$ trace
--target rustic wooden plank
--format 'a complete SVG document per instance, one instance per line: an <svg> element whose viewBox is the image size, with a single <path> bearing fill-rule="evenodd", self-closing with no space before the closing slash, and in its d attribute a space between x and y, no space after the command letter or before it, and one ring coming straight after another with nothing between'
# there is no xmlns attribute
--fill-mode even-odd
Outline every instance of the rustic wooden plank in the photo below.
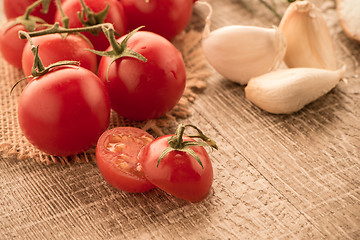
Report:
<svg viewBox="0 0 360 240"><path fill-rule="evenodd" d="M62 166L43 166L26 161L0 161L0 181L6 183L1 190L5 197L0 199L1 206L0 231L6 233L5 237L19 237L29 239L70 237L77 238L87 236L91 239L108 239L119 236L130 239L195 239L250 239L254 237L258 239L288 238L295 239L323 238L317 229L285 198L238 152L219 134L216 139L222 150L211 153L213 159L215 175L213 190L209 197L200 203L192 204L167 195L158 190L142 194L129 194L113 189L103 180L94 163L78 164L72 167ZM211 123L199 116L196 121L205 127L204 131L215 133Z"/></svg>
<svg viewBox="0 0 360 240"><path fill-rule="evenodd" d="M357 238L359 227L359 167L360 125L355 116L345 117L349 113L341 108L336 102L342 99L341 92L335 90L318 102L311 105L299 113L289 116L278 116L270 115L256 108L244 99L242 87L236 85L223 82L223 86L219 83L208 89L207 94L201 95L195 103L195 109L207 119L211 119L211 124L217 131L221 132L232 146L265 178L287 199L326 236L344 236L350 238ZM353 102L347 107L355 109L359 102ZM339 214L344 214L345 218L339 218ZM336 103L328 106L329 101Z"/></svg>
<svg viewBox="0 0 360 240"><path fill-rule="evenodd" d="M246 100L244 94L244 87L231 83L219 76L213 78L206 91L195 103L194 111L199 112L206 119L211 119L211 123L216 130L222 133L231 145L266 179L326 237L356 239L360 237L360 207L359 200L360 184L358 176L360 168L360 132L359 107L360 101L359 66L360 46L345 37L336 18L335 5L329 4L323 7L335 41L340 63L348 66L345 82L341 82L335 89L328 94L299 112L291 115L271 115L259 109ZM234 15L230 14L229 19L236 23L241 21ZM221 12L220 3L216 9L219 15L228 13ZM214 28L229 24L228 22L214 26Z"/></svg>
<svg viewBox="0 0 360 240"><path fill-rule="evenodd" d="M346 82L342 82L331 92L317 101L307 106L303 111L290 115L271 115L259 109L246 100L244 94L244 87L229 82L219 76L213 78L206 91L195 103L195 110L207 119L211 119L211 123L217 131L221 132L231 145L241 153L250 164L282 194L296 208L326 237L355 239L359 238L360 214L359 196L360 144L359 97L360 87L358 74L359 70L359 45L345 38L336 22L331 22L332 29L340 61L350 67L347 73ZM329 8L326 13L334 14L335 9Z"/></svg>

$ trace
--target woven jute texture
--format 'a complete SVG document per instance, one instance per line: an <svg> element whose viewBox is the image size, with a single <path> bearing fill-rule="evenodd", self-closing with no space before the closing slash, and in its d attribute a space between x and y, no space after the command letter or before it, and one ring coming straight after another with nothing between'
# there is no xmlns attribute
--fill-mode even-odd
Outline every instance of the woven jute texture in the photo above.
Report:
<svg viewBox="0 0 360 240"><path fill-rule="evenodd" d="M0 57L0 94L1 98L0 119L0 150L4 156L15 157L19 159L33 159L38 162L48 164L54 163L69 164L76 162L86 162L95 160L95 146L83 153L70 157L59 157L46 154L33 147L27 140L22 133L18 123L17 114L17 102L22 91L26 85L26 81L22 81L14 90L10 96L10 91L13 85L20 79L24 77L22 71L13 67ZM206 87L205 78L211 74L201 50L201 32L194 28L190 28L177 36L172 42L180 51L183 55L187 73L187 81L186 88L182 97L177 105L169 112L164 116L156 119L140 122L134 122L117 115L114 111L111 112L109 129L119 126L132 126L144 129L156 137L168 133L176 128L178 119L187 118L191 113L188 108L189 104L195 100L196 93L202 90Z"/></svg>

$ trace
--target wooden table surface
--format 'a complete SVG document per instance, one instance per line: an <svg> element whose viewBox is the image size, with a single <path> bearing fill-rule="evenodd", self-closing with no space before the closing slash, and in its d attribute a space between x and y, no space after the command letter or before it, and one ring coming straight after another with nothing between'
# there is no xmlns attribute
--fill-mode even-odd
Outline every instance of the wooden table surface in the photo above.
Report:
<svg viewBox="0 0 360 240"><path fill-rule="evenodd" d="M49 165L37 163L32 159L20 160L16 158L1 156L0 161L0 239L360 239L360 77L360 44L346 37L337 19L335 1L313 1L323 10L335 42L339 62L347 65L346 81L341 81L335 89L295 114L287 115L275 115L264 112L246 100L243 86L231 82L212 71L212 75L206 79L207 88L196 95L196 99L190 106L191 116L180 121L194 123L216 140L220 150L210 152L214 169L214 182L210 195L201 203L191 203L169 196L158 190L140 194L123 193L109 186L103 179L93 161L68 165L55 164ZM279 20L258 1L208 0L214 9L212 30L230 24L256 25L268 27L279 24ZM282 14L287 4L283 1L277 0L278 11ZM203 9L196 8L193 15L204 16Z"/></svg>

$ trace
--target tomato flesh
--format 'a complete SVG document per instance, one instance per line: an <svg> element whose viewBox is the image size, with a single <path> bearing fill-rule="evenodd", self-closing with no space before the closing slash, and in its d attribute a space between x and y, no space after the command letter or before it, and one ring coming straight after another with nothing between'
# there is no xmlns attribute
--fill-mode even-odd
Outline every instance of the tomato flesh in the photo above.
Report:
<svg viewBox="0 0 360 240"><path fill-rule="evenodd" d="M145 177L141 166L137 159L137 156L141 148L153 141L155 138L145 131L138 128L130 127L117 127L104 132L99 139L96 148L96 160L100 172L106 181L112 186L118 189L128 192L142 192L147 191L155 187L155 186L148 181Z"/></svg>
<svg viewBox="0 0 360 240"><path fill-rule="evenodd" d="M184 152L175 150L165 155L157 167L158 159L164 149L168 147L168 141L171 135L167 135L158 138L143 148L138 157L140 163L144 170L145 176L148 180L159 188L170 194L182 199L194 202L198 202L204 199L209 193L212 185L213 177L213 172L212 165L206 150L202 147L191 147L199 157L202 163L204 168L190 155ZM184 141L195 141L188 137L183 137Z"/></svg>

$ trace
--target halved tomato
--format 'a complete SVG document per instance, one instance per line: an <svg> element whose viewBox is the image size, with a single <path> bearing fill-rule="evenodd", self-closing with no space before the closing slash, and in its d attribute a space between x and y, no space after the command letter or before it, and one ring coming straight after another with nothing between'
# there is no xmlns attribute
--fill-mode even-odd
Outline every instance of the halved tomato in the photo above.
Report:
<svg viewBox="0 0 360 240"><path fill-rule="evenodd" d="M101 135L98 141L96 149L96 162L101 174L110 185L118 189L128 192L132 192L134 193L147 191L155 187L155 186L146 179L141 165L140 164L137 159L137 155L143 147L153 141L154 137L145 131L141 129L133 127L117 127L106 131Z"/></svg>

